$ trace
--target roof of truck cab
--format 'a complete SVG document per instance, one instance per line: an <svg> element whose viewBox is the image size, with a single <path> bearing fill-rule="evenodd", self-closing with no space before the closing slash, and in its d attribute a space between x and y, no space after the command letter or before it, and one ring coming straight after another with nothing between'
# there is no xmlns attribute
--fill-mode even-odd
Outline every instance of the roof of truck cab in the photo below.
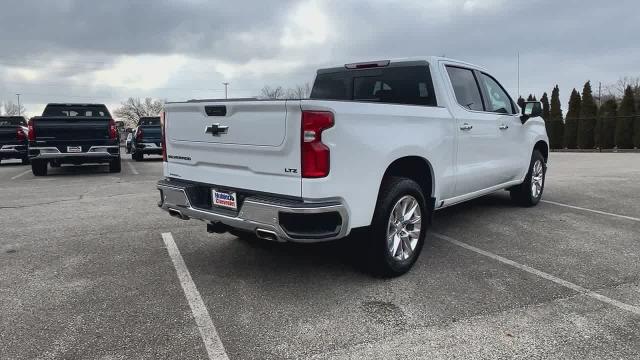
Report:
<svg viewBox="0 0 640 360"><path fill-rule="evenodd" d="M485 68L468 62L450 58L439 56L417 56L415 57L394 58L388 59L383 59L348 62L346 63L319 69L318 72L327 72L336 71L341 69L345 69L345 65L349 64L368 63L372 63L380 61L389 61L390 64L407 63L413 63L417 64L426 62L432 64L436 63L440 61L452 62L460 65L467 66L485 71L488 71Z"/></svg>

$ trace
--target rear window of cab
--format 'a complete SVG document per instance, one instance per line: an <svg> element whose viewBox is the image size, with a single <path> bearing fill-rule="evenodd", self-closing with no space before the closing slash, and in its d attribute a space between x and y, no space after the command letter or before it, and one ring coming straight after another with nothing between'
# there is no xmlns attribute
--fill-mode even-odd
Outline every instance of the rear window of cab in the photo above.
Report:
<svg viewBox="0 0 640 360"><path fill-rule="evenodd" d="M310 99L323 100L337 100L358 101L412 105L437 106L429 66L425 64L421 65L386 67L363 69L348 69L318 74L311 92Z"/></svg>

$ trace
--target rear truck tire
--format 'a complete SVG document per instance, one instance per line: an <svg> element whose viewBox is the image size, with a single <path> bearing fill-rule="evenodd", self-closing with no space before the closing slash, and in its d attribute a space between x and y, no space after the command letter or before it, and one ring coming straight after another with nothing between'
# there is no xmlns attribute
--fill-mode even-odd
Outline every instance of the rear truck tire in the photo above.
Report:
<svg viewBox="0 0 640 360"><path fill-rule="evenodd" d="M109 162L109 172L112 173L120 173L121 171L121 159L119 156L118 158Z"/></svg>
<svg viewBox="0 0 640 360"><path fill-rule="evenodd" d="M139 152L133 152L132 155L132 159L135 161L142 161L143 159L143 154Z"/></svg>
<svg viewBox="0 0 640 360"><path fill-rule="evenodd" d="M367 266L374 275L384 277L395 277L408 272L417 260L423 247L431 215L431 210L428 205L422 190L418 183L408 178L398 177L390 177L383 180L371 227L363 239L367 252Z"/></svg>
<svg viewBox="0 0 640 360"><path fill-rule="evenodd" d="M25 155L25 156L21 158L21 163L22 165L26 165L30 164L30 162L29 157Z"/></svg>
<svg viewBox="0 0 640 360"><path fill-rule="evenodd" d="M31 162L32 172L34 176L46 176L47 174L47 170L48 162L43 160L32 160Z"/></svg>
<svg viewBox="0 0 640 360"><path fill-rule="evenodd" d="M526 207L529 207L537 205L541 198L543 193L546 173L546 163L544 157L538 150L534 150L532 156L527 174L523 183L519 185L515 186L510 189L510 197L515 204Z"/></svg>

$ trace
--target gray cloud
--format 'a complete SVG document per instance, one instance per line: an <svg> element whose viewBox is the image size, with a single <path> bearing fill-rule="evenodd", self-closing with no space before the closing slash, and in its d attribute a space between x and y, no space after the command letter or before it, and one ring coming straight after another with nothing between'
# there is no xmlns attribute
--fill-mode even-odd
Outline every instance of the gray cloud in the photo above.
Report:
<svg viewBox="0 0 640 360"><path fill-rule="evenodd" d="M4 5L0 17L0 100L19 91L33 95L26 97L35 103L45 103L54 96L58 102L64 96L116 102L129 96L153 96L165 98L215 97L221 94L221 83L231 76L218 66L222 63L242 69L233 73L231 92L239 96L255 95L264 84L292 85L311 80L316 67L352 61L435 54L458 58L486 66L516 95L516 52L521 54L521 94L549 92L554 84L560 84L563 100L567 98L572 87L580 88L586 80L612 82L624 75L640 76L637 17L640 3L630 0L604 2L600 0L536 1L462 0L445 2L368 0L364 1L317 0L328 24L326 40L293 47L282 46L281 41L300 1L289 0L275 1L248 0L226 1L187 0L138 1L116 0L98 2L78 0L50 1L24 1ZM163 55L179 54L190 60L172 74L166 85L150 90L138 90L124 86L83 85L72 81L72 77L114 67L122 56ZM19 66L45 71L45 75L33 81L26 79L11 81L12 67ZM312 30L315 24L309 23L302 26ZM269 69L261 68L267 60Z"/></svg>
<svg viewBox="0 0 640 360"><path fill-rule="evenodd" d="M125 0L91 1L78 0L48 1L25 0L5 5L0 15L0 42L7 53L17 56L29 54L33 56L63 54L69 51L90 54L118 55L125 54L162 54L179 52L204 56L214 54L222 58L236 59L268 53L273 47L263 40L268 36L277 34L283 21L282 17L293 1L281 0L276 2L240 0L232 1L173 1L161 0L133 1ZM239 44L236 37L238 33L255 34L255 40Z"/></svg>

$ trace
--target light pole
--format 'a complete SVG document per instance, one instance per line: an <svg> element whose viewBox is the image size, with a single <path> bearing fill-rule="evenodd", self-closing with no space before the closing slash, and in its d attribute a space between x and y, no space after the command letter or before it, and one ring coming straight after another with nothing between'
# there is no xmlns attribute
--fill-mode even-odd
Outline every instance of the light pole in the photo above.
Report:
<svg viewBox="0 0 640 360"><path fill-rule="evenodd" d="M21 116L20 98L20 93L17 93L16 96L17 96L18 112L18 116Z"/></svg>
<svg viewBox="0 0 640 360"><path fill-rule="evenodd" d="M229 82L225 82L221 83L225 86L225 99L228 99L228 88Z"/></svg>

